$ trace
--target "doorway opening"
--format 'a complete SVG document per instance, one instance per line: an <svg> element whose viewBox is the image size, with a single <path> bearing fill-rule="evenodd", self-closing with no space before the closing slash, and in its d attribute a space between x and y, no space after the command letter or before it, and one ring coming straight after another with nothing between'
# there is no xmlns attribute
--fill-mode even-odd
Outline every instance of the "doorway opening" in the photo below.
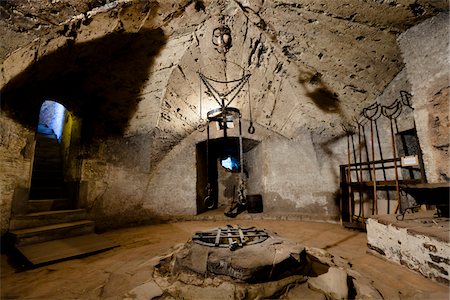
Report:
<svg viewBox="0 0 450 300"><path fill-rule="evenodd" d="M402 179L421 179L425 183L425 171L423 167L422 154L417 133L415 128L413 128L408 130L399 132L396 135L396 145L399 158L400 157L416 156L419 162L417 165L407 166L402 166Z"/></svg>
<svg viewBox="0 0 450 300"><path fill-rule="evenodd" d="M42 127L50 129L54 134L59 143L60 142L63 131L64 122L66 110L64 106L59 103L54 101L47 100L43 102L40 111L38 125L38 132Z"/></svg>
<svg viewBox="0 0 450 300"><path fill-rule="evenodd" d="M227 205L237 196L241 169L239 153L239 137L228 137L226 138L209 139L209 144L205 141L201 142L196 145L197 179L196 189L197 193L196 201L197 205L197 214L216 209L224 210ZM259 142L251 139L243 138L243 152L245 161L245 153L257 146ZM211 197L208 203L204 203L207 196ZM247 176L247 171L244 164L243 172ZM209 182L209 191L207 189Z"/></svg>
<svg viewBox="0 0 450 300"><path fill-rule="evenodd" d="M47 206L48 210L70 209L74 206L68 196L68 189L66 177L69 172L70 160L70 151L73 143L72 138L74 119L72 114L61 104L54 101L47 100L43 102L40 111L38 124L36 130L36 142L31 181L29 198L30 202L39 201L38 206Z"/></svg>

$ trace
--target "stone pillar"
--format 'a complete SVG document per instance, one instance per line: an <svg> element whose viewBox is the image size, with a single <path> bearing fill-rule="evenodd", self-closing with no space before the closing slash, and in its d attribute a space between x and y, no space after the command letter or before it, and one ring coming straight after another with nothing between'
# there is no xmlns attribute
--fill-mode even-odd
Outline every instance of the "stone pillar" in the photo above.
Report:
<svg viewBox="0 0 450 300"><path fill-rule="evenodd" d="M422 150L426 173L428 182L443 182L450 181L449 136L450 123L449 118L449 92L450 86L449 77L450 73L449 52L449 13L442 13L432 18L428 19L420 24L411 28L398 37L398 42L401 49L409 81L412 87L414 114L419 139Z"/></svg>

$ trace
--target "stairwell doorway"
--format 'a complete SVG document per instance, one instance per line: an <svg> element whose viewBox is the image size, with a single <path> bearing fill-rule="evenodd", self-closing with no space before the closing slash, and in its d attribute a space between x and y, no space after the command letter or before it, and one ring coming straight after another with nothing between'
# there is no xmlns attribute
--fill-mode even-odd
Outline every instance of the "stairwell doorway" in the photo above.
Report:
<svg viewBox="0 0 450 300"><path fill-rule="evenodd" d="M40 111L38 124L36 130L36 143L31 178L30 191L28 205L28 212L32 212L56 210L73 209L77 207L77 203L73 199L69 192L74 188L68 185L69 179L74 172L72 163L74 143L73 134L74 128L74 116L61 104L55 101L45 100L42 105Z"/></svg>
<svg viewBox="0 0 450 300"><path fill-rule="evenodd" d="M81 160L80 152L81 120L69 111L61 104L54 101L44 101L40 110L39 121L36 129L35 150L28 201L26 207L20 207L20 211L16 211L10 220L7 236L8 245L15 248L23 259L22 263L27 266L31 265L35 266L74 257L98 252L119 246L117 244L95 233L95 221L88 219L88 212L83 207L85 198L81 196L86 190L87 185L80 180Z"/></svg>

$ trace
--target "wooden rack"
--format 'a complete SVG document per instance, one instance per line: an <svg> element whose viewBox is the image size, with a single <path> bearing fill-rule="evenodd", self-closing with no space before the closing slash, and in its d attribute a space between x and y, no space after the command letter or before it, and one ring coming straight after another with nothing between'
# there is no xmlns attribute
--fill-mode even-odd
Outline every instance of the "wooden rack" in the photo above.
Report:
<svg viewBox="0 0 450 300"><path fill-rule="evenodd" d="M394 177L394 159L386 159L382 160L372 161L340 165L340 200L341 224L346 227L365 229L365 220L368 216L376 214L387 214L394 213L398 210L397 203L398 199L395 199L396 185L396 179L389 179ZM379 180L375 181L377 194L386 196L384 198L374 197L374 182L371 176L373 169L377 172L383 172L388 174L387 180ZM398 185L411 184L415 184L424 182L424 178L423 168L420 168L419 178L398 180ZM400 163L401 159L397 157L396 162L399 173L403 169L410 169L413 167L402 167ZM386 202L385 207L380 207L380 202ZM418 166L424 166L420 161Z"/></svg>

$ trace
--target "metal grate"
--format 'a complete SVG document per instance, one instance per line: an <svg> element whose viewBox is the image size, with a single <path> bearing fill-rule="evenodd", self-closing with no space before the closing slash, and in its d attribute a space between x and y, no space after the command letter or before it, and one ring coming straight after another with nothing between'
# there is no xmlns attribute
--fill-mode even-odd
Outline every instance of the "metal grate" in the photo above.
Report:
<svg viewBox="0 0 450 300"><path fill-rule="evenodd" d="M250 245L260 243L266 240L270 236L264 230L253 227L249 228L245 228L228 226L227 228L219 228L207 231L196 232L193 236L192 239L195 243L206 246L213 247L225 247L229 248L233 250L238 247L242 247L245 245Z"/></svg>

